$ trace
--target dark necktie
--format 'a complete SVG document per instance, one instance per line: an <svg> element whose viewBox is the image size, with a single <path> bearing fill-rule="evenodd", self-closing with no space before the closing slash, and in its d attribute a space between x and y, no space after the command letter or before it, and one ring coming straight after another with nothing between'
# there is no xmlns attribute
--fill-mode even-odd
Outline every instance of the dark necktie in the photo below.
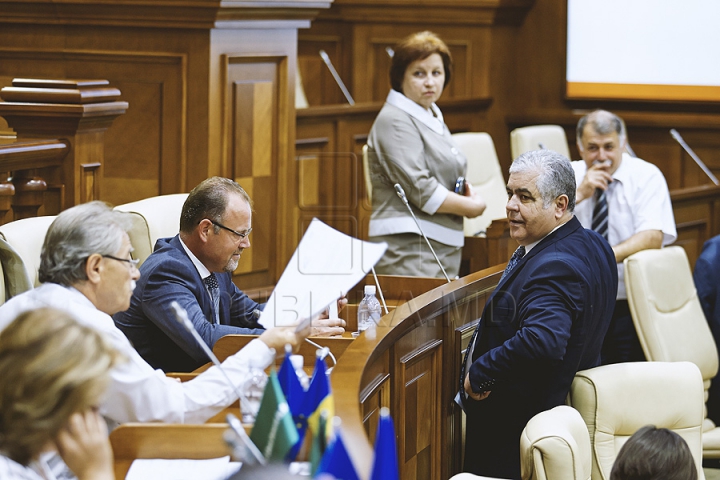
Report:
<svg viewBox="0 0 720 480"><path fill-rule="evenodd" d="M464 384L466 373L472 363L472 353L473 353L482 321L481 319L474 332L467 349L461 366L460 379L460 391L463 392L462 399L466 398L464 391ZM524 256L526 252L525 246L519 246L513 254L507 264L500 281L502 281L515 267Z"/></svg>
<svg viewBox="0 0 720 480"><path fill-rule="evenodd" d="M593 211L592 223L591 228L607 240L608 240L608 208L606 190L596 189L596 193L597 199Z"/></svg>
<svg viewBox="0 0 720 480"><path fill-rule="evenodd" d="M522 259L526 252L525 246L519 246L513 254L507 264L500 281L502 281L514 268L521 259Z"/></svg>
<svg viewBox="0 0 720 480"><path fill-rule="evenodd" d="M216 277L214 273L211 273L208 277L204 278L203 281L210 292L211 298L213 302L213 307L214 323L219 325L219 301L220 297L219 292L219 285Z"/></svg>

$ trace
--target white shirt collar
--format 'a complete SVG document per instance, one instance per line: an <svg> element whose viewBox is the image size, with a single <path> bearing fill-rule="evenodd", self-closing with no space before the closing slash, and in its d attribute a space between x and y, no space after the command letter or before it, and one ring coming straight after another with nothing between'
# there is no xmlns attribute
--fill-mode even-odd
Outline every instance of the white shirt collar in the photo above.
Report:
<svg viewBox="0 0 720 480"><path fill-rule="evenodd" d="M203 280L208 277L211 273L190 250L187 246L181 239L178 235L178 238L183 248L191 260Z"/></svg>
<svg viewBox="0 0 720 480"><path fill-rule="evenodd" d="M436 133L444 135L444 120L440 110L434 102L430 108L433 113L425 109L421 106L401 93L391 89L386 99L386 103L395 106L418 120Z"/></svg>
<svg viewBox="0 0 720 480"><path fill-rule="evenodd" d="M566 222L557 226L550 232L542 238L539 240L525 247L526 249L525 255L527 255L530 251L533 248L539 244L545 238L567 223L568 222Z"/></svg>
<svg viewBox="0 0 720 480"><path fill-rule="evenodd" d="M614 181L616 180L621 183L625 183L630 179L628 178L632 173L631 169L628 168L624 168L628 162L633 161L629 159L632 157L625 151L622 156L621 164L613 174L612 177Z"/></svg>

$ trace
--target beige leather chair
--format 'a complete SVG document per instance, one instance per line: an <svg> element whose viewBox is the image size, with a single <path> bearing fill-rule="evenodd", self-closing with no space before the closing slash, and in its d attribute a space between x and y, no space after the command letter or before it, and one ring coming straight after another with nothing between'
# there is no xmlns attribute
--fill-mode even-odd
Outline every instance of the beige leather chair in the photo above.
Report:
<svg viewBox="0 0 720 480"><path fill-rule="evenodd" d="M523 479L534 480L587 480L591 478L592 465L590 439L587 428L579 412L570 406L559 406L552 409L535 415L527 424L521 436L521 475Z"/></svg>
<svg viewBox="0 0 720 480"><path fill-rule="evenodd" d="M179 224L182 207L188 195L187 193L181 193L152 197L118 206L114 209L130 213L132 224L131 229L128 233L134 249L133 254L134 258L139 259L141 265L152 252L156 242L160 238L175 236L179 231Z"/></svg>
<svg viewBox="0 0 720 480"><path fill-rule="evenodd" d="M468 164L466 178L480 194L488 205L482 215L473 219L465 218L464 223L464 230L465 236L473 236L481 232L485 232L494 219L506 218L505 206L507 202L506 185L494 145L493 141L489 134L477 132L452 134L453 139L467 158Z"/></svg>
<svg viewBox="0 0 720 480"><path fill-rule="evenodd" d="M13 296L39 285L38 272L40 261L40 254L48 228L56 216L41 216L14 221L0 226L0 235L9 248L5 248L1 258L6 277L6 290L8 297Z"/></svg>
<svg viewBox="0 0 720 480"><path fill-rule="evenodd" d="M646 358L651 361L688 361L696 364L702 375L706 394L711 382L718 372L718 358L717 349L697 296L687 255L683 247L674 246L665 248L641 251L625 259L625 281L629 305L635 327ZM707 458L720 458L720 429L709 419L705 419L703 426L703 455Z"/></svg>
<svg viewBox="0 0 720 480"><path fill-rule="evenodd" d="M587 428L580 414L574 409L568 406L559 406L550 410L539 413L530 420L523 431L520 439L521 461L521 475L523 480L587 480L591 478L592 466L590 440ZM466 473L454 475L451 480L469 480L487 478Z"/></svg>
<svg viewBox="0 0 720 480"><path fill-rule="evenodd" d="M569 158L570 158L569 148L567 138L564 129L558 125L537 125L518 128L511 132L511 152L513 159L526 152L543 148L555 151Z"/></svg>
<svg viewBox="0 0 720 480"><path fill-rule="evenodd" d="M695 459L700 479L704 479L702 463L703 383L699 369L692 362L636 362L602 366L577 373L570 390L569 401L573 407L579 411L587 426L592 448L592 479L609 480L613 464L620 449L631 435L645 425L654 425L659 428L667 428L677 433L685 439Z"/></svg>

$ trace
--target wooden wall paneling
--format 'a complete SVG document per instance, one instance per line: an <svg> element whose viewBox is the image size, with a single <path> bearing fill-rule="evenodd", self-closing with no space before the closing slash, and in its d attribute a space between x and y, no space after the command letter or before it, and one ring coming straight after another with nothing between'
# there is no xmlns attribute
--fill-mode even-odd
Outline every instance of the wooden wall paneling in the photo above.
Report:
<svg viewBox="0 0 720 480"><path fill-rule="evenodd" d="M333 164L334 154L336 150L336 137L335 126L333 122L312 121L304 124L298 124L295 157L292 168L296 198L292 199L294 203L292 222L292 226L296 234L296 243L305 229L315 217L328 219L333 213L327 209L328 205L332 206L332 197L333 187L322 179L327 176L327 168ZM326 171L322 172L323 166Z"/></svg>
<svg viewBox="0 0 720 480"><path fill-rule="evenodd" d="M464 412L457 407L456 414L450 417L450 430L447 437L450 441L447 448L448 451L447 455L452 459L449 466L453 472L461 472L464 460L464 452L465 424L466 420ZM467 350L469 348L471 339L478 322L471 322L455 328L454 332L455 346L453 353L455 357L454 365L456 365L456 371L459 372ZM456 385L460 378L456 378L455 386L458 390L460 385ZM479 320L480 316L475 317Z"/></svg>
<svg viewBox="0 0 720 480"><path fill-rule="evenodd" d="M384 407L389 408L393 416L393 406L391 402L391 392L392 384L390 372L390 365L391 351L386 351L381 355L379 359L367 368L363 375L368 380L364 382L365 386L360 393L359 399L361 406L362 422L368 438L374 441L376 435L379 418L380 409Z"/></svg>
<svg viewBox="0 0 720 480"><path fill-rule="evenodd" d="M678 237L674 245L680 245L685 249L692 269L706 240L720 233L720 187L714 186L699 186L671 192L671 196L673 204L673 211L677 228Z"/></svg>
<svg viewBox="0 0 720 480"><path fill-rule="evenodd" d="M107 78L110 84L123 92L123 96L131 105L126 114L118 119L116 127L108 131L105 137L105 160L102 171L103 181L103 199L113 204L120 204L155 195L180 191L185 154L182 143L185 120L183 92L185 88L186 58L178 54L120 51L105 49L96 44L94 48L69 49L65 44L59 44L38 48L28 46L18 47L0 47L0 76L4 78L21 76L31 78ZM57 30L56 35L64 35L64 30L48 26L49 31ZM15 29L10 27L4 34L11 34ZM101 35L96 32L87 32L87 35ZM7 44L0 39L0 45ZM107 31L103 35L113 34Z"/></svg>
<svg viewBox="0 0 720 480"><path fill-rule="evenodd" d="M431 479L440 478L442 445L441 438L442 425L441 418L442 339L436 339L423 343L418 342L418 332L413 332L398 343L413 345L412 350L397 358L394 364L398 369L395 386L397 394L396 403L396 420L398 427L398 457L402 479ZM397 345L396 356L408 347L405 345Z"/></svg>
<svg viewBox="0 0 720 480"><path fill-rule="evenodd" d="M287 122L287 96L281 95L287 76L287 58L283 56L272 57L236 54L222 55L226 97L221 100L225 112L221 143L224 147L221 170L242 185L254 202L254 216L252 240L253 247L245 252L235 275L239 277L238 281L247 288L269 285L276 281L276 270L284 268L285 263L276 267L277 253L277 232L283 229L276 223L279 198L277 188L282 145L288 144L286 139L280 140L281 124Z"/></svg>
<svg viewBox="0 0 720 480"><path fill-rule="evenodd" d="M428 24L394 25L369 25L361 24L354 27L353 50L354 67L353 72L354 93L358 102L384 101L390 89L389 73L390 59L385 51L385 47L392 47L409 34L428 29ZM488 69L489 63L490 29L482 27L432 26L431 30L438 34L448 45L453 56L454 68L453 77L443 93L443 99L463 98L477 96L484 96L488 94Z"/></svg>
<svg viewBox="0 0 720 480"><path fill-rule="evenodd" d="M346 100L340 88L337 84L329 70L319 55L321 49L327 53L337 71L351 93L353 92L352 78L349 74L349 66L352 58L347 39L351 32L341 23L323 22L318 24L313 24L312 30L303 30L299 31L298 52L298 67L302 77L304 91L310 106L338 104L345 104Z"/></svg>

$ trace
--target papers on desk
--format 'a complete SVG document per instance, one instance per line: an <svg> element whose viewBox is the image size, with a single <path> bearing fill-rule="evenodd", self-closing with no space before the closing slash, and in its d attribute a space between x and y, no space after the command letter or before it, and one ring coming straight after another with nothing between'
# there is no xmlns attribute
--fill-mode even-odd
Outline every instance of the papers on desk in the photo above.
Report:
<svg viewBox="0 0 720 480"><path fill-rule="evenodd" d="M231 462L229 456L219 458L198 460L182 459L134 459L125 480L155 480L159 479L170 480L225 480L240 469L241 462Z"/></svg>
<svg viewBox="0 0 720 480"><path fill-rule="evenodd" d="M330 227L317 219L313 219L276 286L259 319L259 323L268 328L275 326L291 326L315 318L332 303L343 296L365 276L382 256L387 248L387 244L366 242L346 235Z"/></svg>

